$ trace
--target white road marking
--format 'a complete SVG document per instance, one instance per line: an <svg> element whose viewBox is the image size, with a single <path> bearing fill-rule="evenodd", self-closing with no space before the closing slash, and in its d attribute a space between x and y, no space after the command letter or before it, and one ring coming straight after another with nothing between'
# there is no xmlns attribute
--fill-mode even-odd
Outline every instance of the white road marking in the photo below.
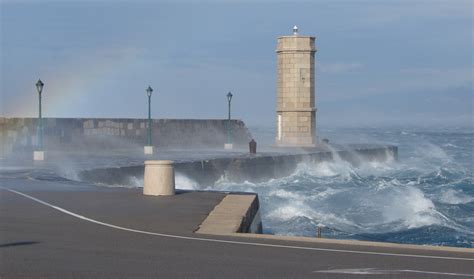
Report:
<svg viewBox="0 0 474 279"><path fill-rule="evenodd" d="M442 275L457 276L470 277L474 278L474 274L470 274L452 273L434 272L427 271L411 270L399 270L400 272L405 273L415 273L432 274Z"/></svg>
<svg viewBox="0 0 474 279"><path fill-rule="evenodd" d="M473 278L474 274L453 273L441 272L426 271L416 270L384 270L373 268L358 268L354 269L345 269L323 270L315 271L313 272L321 273L344 274L356 274L375 275L390 274L411 273L415 273L428 274L439 275L454 276L469 277Z"/></svg>
<svg viewBox="0 0 474 279"><path fill-rule="evenodd" d="M417 258L439 259L446 260L469 261L474 261L474 258L451 257L422 255L389 253L374 252L350 250L338 249L320 248L272 244L268 244L253 242L235 241L215 239L208 238L192 237L176 235L151 232L128 228L106 223L89 218L72 212L39 199L24 193L3 187L0 187L6 190L32 200L49 207L82 220L108 227L120 230L143 234L170 238L219 243L266 247L305 250L320 251L331 252L372 255Z"/></svg>
<svg viewBox="0 0 474 279"><path fill-rule="evenodd" d="M315 271L313 272L322 273L345 274L355 274L374 275L392 274L396 274L398 273L394 271L384 270L378 270L374 268L355 268L351 269L341 269L323 270Z"/></svg>

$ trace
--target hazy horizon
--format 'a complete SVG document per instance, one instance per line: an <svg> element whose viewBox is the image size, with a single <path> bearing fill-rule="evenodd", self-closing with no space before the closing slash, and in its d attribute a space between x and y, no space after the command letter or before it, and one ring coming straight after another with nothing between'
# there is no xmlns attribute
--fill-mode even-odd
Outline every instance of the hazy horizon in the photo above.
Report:
<svg viewBox="0 0 474 279"><path fill-rule="evenodd" d="M276 81L276 37L290 34L294 24L298 26L302 35L316 36L316 101L318 126L341 125L355 126L419 124L473 126L473 3L469 1L314 1L256 1L200 1L20 1L9 0L1 2L1 100L0 115L7 117L35 117L37 113L37 93L34 85L40 77L45 84L43 98L43 117L100 117L145 118L147 111L145 90L148 85L154 88L152 118L225 118L227 114L227 91L233 92L232 117L242 120L250 126L261 125L272 127L275 117Z"/></svg>

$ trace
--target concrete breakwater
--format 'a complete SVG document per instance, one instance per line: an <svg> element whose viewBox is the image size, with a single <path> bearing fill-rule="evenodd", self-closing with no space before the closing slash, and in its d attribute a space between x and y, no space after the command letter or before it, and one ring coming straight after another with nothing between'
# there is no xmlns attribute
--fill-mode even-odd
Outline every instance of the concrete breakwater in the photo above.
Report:
<svg viewBox="0 0 474 279"><path fill-rule="evenodd" d="M259 211L259 202L258 195L252 194L239 193L237 194L229 194L212 210L208 216L196 231L196 233L207 234L220 234L225 235L235 233L262 233L262 223Z"/></svg>
<svg viewBox="0 0 474 279"><path fill-rule="evenodd" d="M248 155L242 155L234 157L220 158L204 160L182 161L175 163L175 171L188 177L202 186L209 186L221 179L238 182L249 181L255 182L266 181L270 179L284 177L292 174L300 162L309 162L316 163L338 159L344 160L356 165L363 161L386 161L392 159L397 159L398 154L398 150L397 146L387 145L348 145L350 146L339 147L335 150L321 149L295 154L260 154L256 156ZM112 185L129 185L132 178L143 178L144 166L142 165L88 170L79 173L79 177L81 180Z"/></svg>
<svg viewBox="0 0 474 279"><path fill-rule="evenodd" d="M67 150L73 148L85 148L89 151L119 148L129 148L133 146L142 146L146 143L147 127L147 119L138 119L116 118L107 119L99 118L43 118L44 144L46 150ZM172 147L187 148L206 147L221 148L227 140L227 120L211 119L152 119L152 129L153 145L159 147ZM10 118L0 117L0 154L4 155L19 150L33 150L37 144L38 118ZM242 120L230 120L230 127L234 144L238 146L247 145L251 138L250 133Z"/></svg>

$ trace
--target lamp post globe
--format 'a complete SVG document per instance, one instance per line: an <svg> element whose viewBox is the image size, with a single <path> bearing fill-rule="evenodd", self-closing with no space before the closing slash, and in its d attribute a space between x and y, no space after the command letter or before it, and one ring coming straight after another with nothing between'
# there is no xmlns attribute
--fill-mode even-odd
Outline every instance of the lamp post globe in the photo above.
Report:
<svg viewBox="0 0 474 279"><path fill-rule="evenodd" d="M36 84L36 87L39 94L41 94L43 89L44 83L40 80L42 79L39 79Z"/></svg>
<svg viewBox="0 0 474 279"><path fill-rule="evenodd" d="M153 90L150 85L149 87L148 85L148 88L146 90L147 96L150 98L152 94Z"/></svg>

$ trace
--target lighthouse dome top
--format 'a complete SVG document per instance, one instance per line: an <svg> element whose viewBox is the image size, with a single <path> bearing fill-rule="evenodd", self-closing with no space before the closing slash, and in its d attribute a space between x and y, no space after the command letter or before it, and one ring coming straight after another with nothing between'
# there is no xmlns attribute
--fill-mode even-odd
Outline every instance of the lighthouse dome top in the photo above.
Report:
<svg viewBox="0 0 474 279"><path fill-rule="evenodd" d="M297 36L298 34L298 27L295 25L293 28L293 35Z"/></svg>
<svg viewBox="0 0 474 279"><path fill-rule="evenodd" d="M294 25L292 29L292 35L285 35L277 37L279 38L292 38L296 39L303 38L315 38L315 36L301 36L299 32L300 31L298 26Z"/></svg>

